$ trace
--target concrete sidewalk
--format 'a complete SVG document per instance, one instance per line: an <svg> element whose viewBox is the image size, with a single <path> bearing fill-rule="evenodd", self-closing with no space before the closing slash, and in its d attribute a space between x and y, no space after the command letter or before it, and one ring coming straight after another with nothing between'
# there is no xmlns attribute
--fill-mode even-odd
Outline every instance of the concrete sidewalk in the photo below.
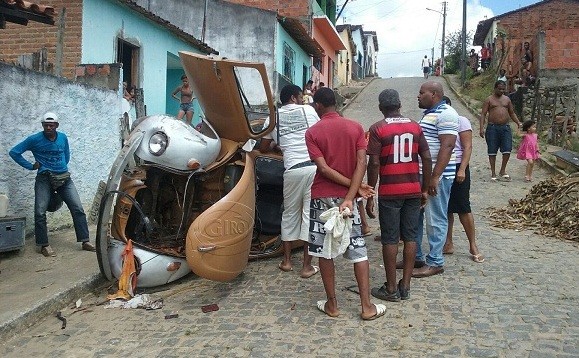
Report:
<svg viewBox="0 0 579 358"><path fill-rule="evenodd" d="M80 244L76 242L74 230L72 228L49 232L49 241L56 253L57 257L45 257L37 251L34 240L34 235L29 233L26 239L24 248L19 251L4 252L0 254L0 341L4 341L17 334L46 316L54 314L63 305L75 301L87 293L91 289L105 283L100 275L95 252L81 251ZM89 227L91 234L91 240L94 240L95 227Z"/></svg>

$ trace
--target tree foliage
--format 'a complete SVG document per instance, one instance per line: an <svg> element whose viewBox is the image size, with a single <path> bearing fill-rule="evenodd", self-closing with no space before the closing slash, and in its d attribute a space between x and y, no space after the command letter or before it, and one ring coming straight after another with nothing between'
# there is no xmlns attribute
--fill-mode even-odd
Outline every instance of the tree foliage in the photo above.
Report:
<svg viewBox="0 0 579 358"><path fill-rule="evenodd" d="M460 63L462 47L462 29L448 34L445 37L445 46L446 50L445 57L445 73L450 74L455 74L460 72ZM473 36L472 31L466 33L466 43L468 49L468 44L472 43Z"/></svg>

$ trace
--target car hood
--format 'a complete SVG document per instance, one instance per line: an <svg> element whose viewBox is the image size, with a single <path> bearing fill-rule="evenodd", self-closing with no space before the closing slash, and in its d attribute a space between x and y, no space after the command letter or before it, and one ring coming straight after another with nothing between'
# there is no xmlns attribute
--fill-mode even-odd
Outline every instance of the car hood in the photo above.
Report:
<svg viewBox="0 0 579 358"><path fill-rule="evenodd" d="M275 106L264 63L254 63L234 61L182 51L179 55L193 91L204 113L206 119L214 128L220 137L232 140L243 144L250 139L258 139L273 130L276 121L271 119L268 128L261 128L260 123L262 124L267 117L274 118L276 113ZM248 114L247 98L243 93L239 79L236 75L236 68L245 68L254 69L259 75L261 83L252 82L250 86L264 86L263 91L265 98L264 104L267 108L261 117Z"/></svg>

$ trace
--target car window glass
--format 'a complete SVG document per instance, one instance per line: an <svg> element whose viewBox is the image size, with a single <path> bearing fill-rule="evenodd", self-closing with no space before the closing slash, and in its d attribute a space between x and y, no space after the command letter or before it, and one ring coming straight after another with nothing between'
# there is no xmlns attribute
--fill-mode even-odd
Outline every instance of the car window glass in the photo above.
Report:
<svg viewBox="0 0 579 358"><path fill-rule="evenodd" d="M252 133L258 134L265 130L264 124L269 115L268 102L263 80L260 73L255 68L239 67L235 67L235 73L238 84L239 92L244 109L246 119Z"/></svg>

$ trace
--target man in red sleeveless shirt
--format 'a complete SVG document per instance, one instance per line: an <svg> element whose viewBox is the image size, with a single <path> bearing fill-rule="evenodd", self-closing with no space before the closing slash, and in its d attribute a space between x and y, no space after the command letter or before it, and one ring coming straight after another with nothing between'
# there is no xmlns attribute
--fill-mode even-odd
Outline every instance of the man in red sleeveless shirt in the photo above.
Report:
<svg viewBox="0 0 579 358"><path fill-rule="evenodd" d="M386 89L379 94L379 108L385 118L370 126L370 137L367 152L370 158L367 170L368 184L374 188L379 178L378 196L379 214L383 258L386 276L384 286L370 290L373 296L388 301L396 301L408 299L411 279L416 253L416 240L418 228L420 224L419 217L421 208L425 206L428 195L428 186L432 171L432 161L428 145L423 132L419 124L401 115L400 110L401 105L398 92L392 89ZM399 239L404 240L403 261L403 277L396 285L396 260ZM369 216L374 217L374 200L368 200L366 207ZM419 170L419 155L423 165L423 181L421 186Z"/></svg>

